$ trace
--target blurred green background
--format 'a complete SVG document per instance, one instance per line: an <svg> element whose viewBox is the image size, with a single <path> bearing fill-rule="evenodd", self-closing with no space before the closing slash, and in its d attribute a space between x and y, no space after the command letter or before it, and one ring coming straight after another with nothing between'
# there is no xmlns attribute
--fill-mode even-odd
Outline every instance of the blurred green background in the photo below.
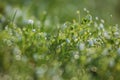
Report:
<svg viewBox="0 0 120 80"><path fill-rule="evenodd" d="M119 21L120 19L120 1L118 0L0 0L0 13L4 12L4 7L8 6L10 7L12 6L14 8L18 7L27 11L28 11L29 14L38 18L39 18L41 14L42 14L44 10L45 11L49 14L48 15L59 17L60 18L58 18L60 22L70 21L75 18L76 18L76 11L79 10L81 11L81 16L85 15L85 12L82 10L85 8L89 10L91 14L94 14L92 15L97 16L104 19L108 22L111 23L111 22L114 23L120 23ZM109 17L113 16L112 19Z"/></svg>

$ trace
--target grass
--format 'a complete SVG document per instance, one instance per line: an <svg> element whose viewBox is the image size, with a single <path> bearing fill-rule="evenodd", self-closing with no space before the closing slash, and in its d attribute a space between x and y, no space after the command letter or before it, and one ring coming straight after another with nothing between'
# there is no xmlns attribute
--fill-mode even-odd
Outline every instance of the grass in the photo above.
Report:
<svg viewBox="0 0 120 80"><path fill-rule="evenodd" d="M77 16L78 18L72 21L67 21L62 24L59 21L56 17L52 17L45 12L44 11L39 20L34 17L30 17L27 13L23 13L18 10L16 12L16 9L13 13L4 15L2 13L0 16L0 50L0 79L5 80L118 80L120 79L119 75L120 75L120 36L119 25L110 25L106 23L103 19L99 19L99 18L91 15L87 9L87 15L82 18L79 11L77 11Z"/></svg>

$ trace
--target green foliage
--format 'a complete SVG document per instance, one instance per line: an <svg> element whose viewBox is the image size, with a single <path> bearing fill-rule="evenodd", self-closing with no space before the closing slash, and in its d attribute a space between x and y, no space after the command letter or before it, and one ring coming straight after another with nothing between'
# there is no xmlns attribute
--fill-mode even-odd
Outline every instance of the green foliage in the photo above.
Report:
<svg viewBox="0 0 120 80"><path fill-rule="evenodd" d="M119 25L111 25L107 24L104 20L97 17L92 16L89 11L85 9L87 13L82 19L81 14L78 10L77 12L77 16L78 18L72 21L68 21L63 24L59 23L58 17L52 16L54 15L49 15L49 13L44 11L39 15L39 19L33 16L31 17L29 13L27 12L28 11L24 12L20 8L13 10L10 14L8 10L5 11L5 14L0 13L0 69L0 79L5 80L119 80L120 70L120 32ZM36 6L32 7L33 8Z"/></svg>

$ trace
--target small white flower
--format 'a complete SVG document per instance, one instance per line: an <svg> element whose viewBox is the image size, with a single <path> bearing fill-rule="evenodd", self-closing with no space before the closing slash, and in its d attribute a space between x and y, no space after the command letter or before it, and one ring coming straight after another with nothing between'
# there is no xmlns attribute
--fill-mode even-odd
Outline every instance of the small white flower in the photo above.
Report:
<svg viewBox="0 0 120 80"><path fill-rule="evenodd" d="M94 45L94 41L91 39L89 40L88 41L89 45L92 46Z"/></svg>
<svg viewBox="0 0 120 80"><path fill-rule="evenodd" d="M112 67L116 64L115 63L114 59L111 59L109 63L109 66Z"/></svg>
<svg viewBox="0 0 120 80"><path fill-rule="evenodd" d="M80 43L79 48L80 50L84 50L85 46L85 44L84 43Z"/></svg>
<svg viewBox="0 0 120 80"><path fill-rule="evenodd" d="M93 42L96 43L97 43L97 39L93 39Z"/></svg>
<svg viewBox="0 0 120 80"><path fill-rule="evenodd" d="M21 55L17 55L15 56L16 60L21 60Z"/></svg>
<svg viewBox="0 0 120 80"><path fill-rule="evenodd" d="M110 34L109 36L108 32L104 32L103 35L105 38L110 39Z"/></svg>
<svg viewBox="0 0 120 80"><path fill-rule="evenodd" d="M66 22L64 25L63 23L62 29L68 28L67 27Z"/></svg>
<svg viewBox="0 0 120 80"><path fill-rule="evenodd" d="M75 54L74 57L75 59L79 59L79 55L77 54Z"/></svg>
<svg viewBox="0 0 120 80"><path fill-rule="evenodd" d="M34 21L30 19L28 20L28 24L32 24L30 25L34 24Z"/></svg>
<svg viewBox="0 0 120 80"><path fill-rule="evenodd" d="M79 59L79 52L75 51L76 52L73 52L74 59Z"/></svg>
<svg viewBox="0 0 120 80"><path fill-rule="evenodd" d="M72 37L75 42L79 40L78 39L76 36L74 36Z"/></svg>
<svg viewBox="0 0 120 80"><path fill-rule="evenodd" d="M104 29L104 26L101 22L99 25L100 29Z"/></svg>
<svg viewBox="0 0 120 80"><path fill-rule="evenodd" d="M105 20L101 19L101 22L104 23L104 21Z"/></svg>
<svg viewBox="0 0 120 80"><path fill-rule="evenodd" d="M21 52L19 48L17 47L16 46L13 50L13 54L17 55L21 55Z"/></svg>
<svg viewBox="0 0 120 80"><path fill-rule="evenodd" d="M118 30L119 25L117 24L115 26Z"/></svg>
<svg viewBox="0 0 120 80"><path fill-rule="evenodd" d="M37 67L36 70L36 74L40 76L41 78L43 76L46 71L43 67Z"/></svg>
<svg viewBox="0 0 120 80"><path fill-rule="evenodd" d="M111 13L110 17L114 16L112 15Z"/></svg>
<svg viewBox="0 0 120 80"><path fill-rule="evenodd" d="M86 7L85 9L84 7L84 11L87 11Z"/></svg>
<svg viewBox="0 0 120 80"><path fill-rule="evenodd" d="M78 9L77 14L80 14L80 11Z"/></svg>
<svg viewBox="0 0 120 80"><path fill-rule="evenodd" d="M99 20L99 18L97 17L94 18L97 20Z"/></svg>
<svg viewBox="0 0 120 80"><path fill-rule="evenodd" d="M88 9L87 12L88 13L89 13Z"/></svg>
<svg viewBox="0 0 120 80"><path fill-rule="evenodd" d="M94 26L97 27L98 27L98 25L95 21Z"/></svg>
<svg viewBox="0 0 120 80"><path fill-rule="evenodd" d="M119 36L119 32L115 32L114 34L117 38Z"/></svg>
<svg viewBox="0 0 120 80"><path fill-rule="evenodd" d="M21 52L19 48L17 47L16 46L13 50L13 54L15 55L15 59L17 60L21 60Z"/></svg>
<svg viewBox="0 0 120 80"><path fill-rule="evenodd" d="M104 49L102 53L102 55L104 55L105 56L109 54L108 49Z"/></svg>
<svg viewBox="0 0 120 80"><path fill-rule="evenodd" d="M70 40L68 39L65 40L67 41L65 42L70 43Z"/></svg>
<svg viewBox="0 0 120 80"><path fill-rule="evenodd" d="M118 48L117 52L120 56L120 48Z"/></svg>
<svg viewBox="0 0 120 80"><path fill-rule="evenodd" d="M36 29L31 30L34 32L36 32Z"/></svg>
<svg viewBox="0 0 120 80"><path fill-rule="evenodd" d="M5 26L5 30L8 30L8 26Z"/></svg>
<svg viewBox="0 0 120 80"><path fill-rule="evenodd" d="M12 45L12 41L10 40L6 40L7 45L10 46Z"/></svg>

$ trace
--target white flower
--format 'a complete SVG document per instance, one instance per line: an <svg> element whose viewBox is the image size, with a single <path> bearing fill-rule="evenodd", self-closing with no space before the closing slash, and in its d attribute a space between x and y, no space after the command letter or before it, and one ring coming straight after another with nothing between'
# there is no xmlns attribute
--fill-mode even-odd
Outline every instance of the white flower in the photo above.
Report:
<svg viewBox="0 0 120 80"><path fill-rule="evenodd" d="M66 23L62 25L64 26L61 28L66 28L67 27Z"/></svg>
<svg viewBox="0 0 120 80"><path fill-rule="evenodd" d="M76 52L73 52L74 59L79 59L79 52L75 51Z"/></svg>
<svg viewBox="0 0 120 80"><path fill-rule="evenodd" d="M100 29L104 29L104 25L101 23L100 22L99 27Z"/></svg>
<svg viewBox="0 0 120 80"><path fill-rule="evenodd" d="M114 35L117 37L119 37L119 32L115 32Z"/></svg>
<svg viewBox="0 0 120 80"><path fill-rule="evenodd" d="M118 48L117 52L120 56L120 48Z"/></svg>
<svg viewBox="0 0 120 80"><path fill-rule="evenodd" d="M80 11L78 9L77 14L80 14Z"/></svg>
<svg viewBox="0 0 120 80"><path fill-rule="evenodd" d="M65 42L70 43L70 40L68 39L65 40L67 41Z"/></svg>
<svg viewBox="0 0 120 80"><path fill-rule="evenodd" d="M13 50L13 54L15 55L15 59L17 60L21 60L21 52L19 48L17 47L16 46Z"/></svg>
<svg viewBox="0 0 120 80"><path fill-rule="evenodd" d="M96 43L97 43L97 39L93 39L93 42Z"/></svg>
<svg viewBox="0 0 120 80"><path fill-rule="evenodd" d="M89 40L88 41L89 45L92 46L94 45L94 41L91 39Z"/></svg>
<svg viewBox="0 0 120 80"><path fill-rule="evenodd" d="M12 41L10 40L6 40L7 45L10 46L12 45Z"/></svg>
<svg viewBox="0 0 120 80"><path fill-rule="evenodd" d="M74 57L75 59L79 59L79 55L77 54L75 54Z"/></svg>
<svg viewBox="0 0 120 80"><path fill-rule="evenodd" d="M97 17L94 18L97 20L99 20L99 18Z"/></svg>
<svg viewBox="0 0 120 80"><path fill-rule="evenodd" d="M111 13L110 17L114 16L112 15Z"/></svg>
<svg viewBox="0 0 120 80"><path fill-rule="evenodd" d="M21 52L19 48L17 47L16 46L13 50L13 54L17 55L21 55Z"/></svg>
<svg viewBox="0 0 120 80"><path fill-rule="evenodd" d="M87 12L88 13L89 13L88 9Z"/></svg>
<svg viewBox="0 0 120 80"><path fill-rule="evenodd" d="M21 60L21 55L17 55L15 56L16 60Z"/></svg>
<svg viewBox="0 0 120 80"><path fill-rule="evenodd" d="M104 32L103 35L105 38L110 39L110 34L109 36L108 32Z"/></svg>
<svg viewBox="0 0 120 80"><path fill-rule="evenodd" d="M98 27L98 25L95 21L94 26L97 27Z"/></svg>
<svg viewBox="0 0 120 80"><path fill-rule="evenodd" d="M8 26L9 25L5 26L5 30L8 30Z"/></svg>
<svg viewBox="0 0 120 80"><path fill-rule="evenodd" d="M102 53L102 55L104 55L105 56L109 54L108 49L104 49Z"/></svg>
<svg viewBox="0 0 120 80"><path fill-rule="evenodd" d="M80 50L84 50L85 46L85 44L84 43L80 43L79 48Z"/></svg>
<svg viewBox="0 0 120 80"><path fill-rule="evenodd" d="M104 21L105 20L101 19L101 22L104 23Z"/></svg>
<svg viewBox="0 0 120 80"><path fill-rule="evenodd" d="M43 67L37 67L36 70L36 74L40 76L41 78L43 76L46 71L47 70Z"/></svg>
<svg viewBox="0 0 120 80"><path fill-rule="evenodd" d="M35 29L31 30L34 32L37 30Z"/></svg>
<svg viewBox="0 0 120 80"><path fill-rule="evenodd" d="M86 7L85 9L84 7L84 11L87 11Z"/></svg>
<svg viewBox="0 0 120 80"><path fill-rule="evenodd" d="M30 25L34 24L34 21L30 19L28 20L28 24L32 24Z"/></svg>
<svg viewBox="0 0 120 80"><path fill-rule="evenodd" d="M109 63L109 66L112 67L115 65L115 60L113 59L111 59Z"/></svg>

